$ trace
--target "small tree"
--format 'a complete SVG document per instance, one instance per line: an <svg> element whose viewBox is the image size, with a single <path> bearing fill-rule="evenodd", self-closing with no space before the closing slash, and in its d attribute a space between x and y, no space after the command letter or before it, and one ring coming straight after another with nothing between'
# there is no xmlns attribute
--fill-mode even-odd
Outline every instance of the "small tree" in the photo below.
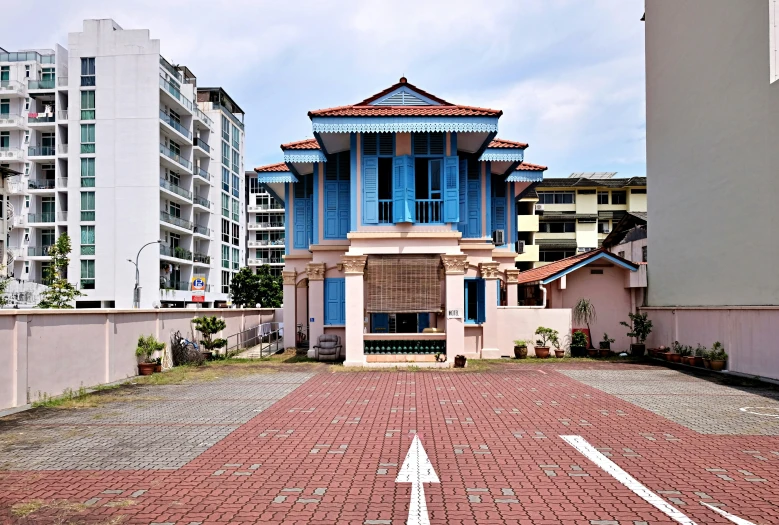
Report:
<svg viewBox="0 0 779 525"><path fill-rule="evenodd" d="M48 253L51 258L51 264L46 269L44 277L48 284L48 289L42 293L42 299L37 306L44 309L57 308L67 309L73 307L73 302L75 298L85 295L67 280L67 271L71 249L71 242L68 234L63 233L49 249Z"/></svg>
<svg viewBox="0 0 779 525"><path fill-rule="evenodd" d="M5 275L0 275L0 309L4 307L9 303L5 295L5 293L7 286L10 281L10 278L3 276ZM6 268L4 267L0 267L0 273Z"/></svg>
<svg viewBox="0 0 779 525"><path fill-rule="evenodd" d="M644 344L648 336L652 330L652 321L648 319L648 314L645 313L641 314L634 314L629 311L630 324L623 321L619 323L631 330L626 335L629 337L633 337L638 338L640 344Z"/></svg>
<svg viewBox="0 0 779 525"><path fill-rule="evenodd" d="M258 295L259 299L256 304L260 304L265 308L277 308L281 306L283 299L283 291L282 278L272 274L270 265L264 265L258 268L257 276L259 280L259 286Z"/></svg>
<svg viewBox="0 0 779 525"><path fill-rule="evenodd" d="M534 334L540 337L536 342L536 346L541 347L548 347L550 342L552 343L559 338L559 332L553 329L544 327L538 327Z"/></svg>
<svg viewBox="0 0 779 525"><path fill-rule="evenodd" d="M226 325L225 321L214 316L210 317L204 315L203 317L195 318L193 322L196 328L201 334L203 338L200 342L203 347L209 351L217 350L227 345L227 341L224 339L213 339L213 336L220 331L225 329Z"/></svg>
<svg viewBox="0 0 779 525"><path fill-rule="evenodd" d="M259 267L256 274L248 267L242 268L233 278L230 285L230 293L233 301L237 306L254 307L258 304L265 308L277 308L281 306L282 300L282 285L281 278L272 274L270 266L264 265Z"/></svg>

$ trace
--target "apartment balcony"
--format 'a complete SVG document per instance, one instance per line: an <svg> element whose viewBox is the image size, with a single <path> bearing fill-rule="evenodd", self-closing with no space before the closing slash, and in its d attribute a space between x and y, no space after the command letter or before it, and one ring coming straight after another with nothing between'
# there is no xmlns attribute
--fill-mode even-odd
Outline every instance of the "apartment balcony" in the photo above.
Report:
<svg viewBox="0 0 779 525"><path fill-rule="evenodd" d="M284 239L278 239L272 240L265 239L261 240L247 240L247 247L250 248L278 247L282 247L286 244Z"/></svg>
<svg viewBox="0 0 779 525"><path fill-rule="evenodd" d="M526 244L522 254L518 254L515 258L515 262L535 262L539 261L539 246L535 245Z"/></svg>
<svg viewBox="0 0 779 525"><path fill-rule="evenodd" d="M202 197L195 195L192 200L193 204L197 206L206 210L210 210L210 201Z"/></svg>
<svg viewBox="0 0 779 525"><path fill-rule="evenodd" d="M539 215L517 215L517 230L520 232L538 232L539 228Z"/></svg>
<svg viewBox="0 0 779 525"><path fill-rule="evenodd" d="M204 266L209 266L211 261L210 255L195 253L193 255L193 261L195 265Z"/></svg>
<svg viewBox="0 0 779 525"><path fill-rule="evenodd" d="M28 190L32 193L53 193L55 189L55 179L43 179L39 180L33 179L28 179Z"/></svg>
<svg viewBox="0 0 779 525"><path fill-rule="evenodd" d="M203 157L210 157L210 151L211 151L210 147L206 142L196 136L193 141L193 151L196 156Z"/></svg>
<svg viewBox="0 0 779 525"><path fill-rule="evenodd" d="M283 213L286 209L282 206L278 205L273 205L264 204L260 205L249 205L246 210L250 213L263 212L276 212Z"/></svg>
<svg viewBox="0 0 779 525"><path fill-rule="evenodd" d="M195 120L202 122L209 130L213 130L213 123L212 119L207 116L207 115L196 106L195 107L194 115Z"/></svg>
<svg viewBox="0 0 779 525"><path fill-rule="evenodd" d="M28 91L31 92L35 91L36 92L49 90L53 90L56 84L55 79L51 79L41 80L27 80L28 87Z"/></svg>
<svg viewBox="0 0 779 525"><path fill-rule="evenodd" d="M190 289L191 283L187 281L176 281L168 279L161 278L160 285L161 292L165 290L189 291Z"/></svg>
<svg viewBox="0 0 779 525"><path fill-rule="evenodd" d="M67 155L68 153L69 147L68 149L68 144L64 143L60 143L62 144L57 144L57 154L60 155Z"/></svg>
<svg viewBox="0 0 779 525"><path fill-rule="evenodd" d="M68 86L68 77L66 76L61 76L57 77L57 86L60 88L67 88Z"/></svg>
<svg viewBox="0 0 779 525"><path fill-rule="evenodd" d="M27 256L32 259L33 258L50 258L49 251L52 246L39 246L41 247L27 246Z"/></svg>
<svg viewBox="0 0 779 525"><path fill-rule="evenodd" d="M57 113L57 121L62 122L66 122L68 119L68 110L58 110Z"/></svg>
<svg viewBox="0 0 779 525"><path fill-rule="evenodd" d="M28 224L54 224L56 221L56 212L43 212L35 214L31 213L27 215L27 220Z"/></svg>
<svg viewBox="0 0 779 525"><path fill-rule="evenodd" d="M248 223L247 228L252 231L261 230L284 230L285 227L283 222L256 222L252 223Z"/></svg>
<svg viewBox="0 0 779 525"><path fill-rule="evenodd" d="M177 229L183 230L187 233L193 233L193 226L194 226L192 222L172 215L164 211L160 211L160 220L165 223Z"/></svg>
<svg viewBox="0 0 779 525"><path fill-rule="evenodd" d="M160 154L163 161L170 169L179 170L183 167L185 169L190 173L192 170L192 163L163 144L160 144Z"/></svg>
<svg viewBox="0 0 779 525"><path fill-rule="evenodd" d="M210 234L211 232L209 228L199 225L195 224L193 227L193 234L196 236L208 238L210 239Z"/></svg>
<svg viewBox="0 0 779 525"><path fill-rule="evenodd" d="M171 247L160 243L160 254L161 256L180 260L189 262L192 261L192 252L183 248L179 247Z"/></svg>
<svg viewBox="0 0 779 525"><path fill-rule="evenodd" d="M11 227L14 228L23 228L27 226L27 217L23 215L15 215L11 220Z"/></svg>
<svg viewBox="0 0 779 525"><path fill-rule="evenodd" d="M204 181L208 182L210 185L210 179L211 179L210 175L207 171L202 168L198 166L197 165L193 171L193 172L196 177L198 177Z"/></svg>
<svg viewBox="0 0 779 525"><path fill-rule="evenodd" d="M179 87L175 84L160 76L159 85L165 101L168 105L175 105L187 114L189 115L193 115L196 109L193 103L181 94Z"/></svg>
<svg viewBox="0 0 779 525"><path fill-rule="evenodd" d="M284 263L283 258L250 258L246 263L250 266L275 265L283 265Z"/></svg>
<svg viewBox="0 0 779 525"><path fill-rule="evenodd" d="M0 130L24 130L28 129L26 119L20 115L4 114L0 114Z"/></svg>
<svg viewBox="0 0 779 525"><path fill-rule="evenodd" d="M56 152L54 146L39 146L35 147L28 147L28 159L40 162L49 161L53 160Z"/></svg>
<svg viewBox="0 0 779 525"><path fill-rule="evenodd" d="M23 154L21 149L15 148L8 148L0 147L0 161L7 161L21 162L23 159Z"/></svg>
<svg viewBox="0 0 779 525"><path fill-rule="evenodd" d="M60 190L63 190L67 189L68 185L68 177L58 177L56 180L56 188Z"/></svg>
<svg viewBox="0 0 779 525"><path fill-rule="evenodd" d="M167 130L169 135L176 139L181 136L188 141L192 140L192 133L186 128L160 109L160 120L164 123L163 130Z"/></svg>
<svg viewBox="0 0 779 525"><path fill-rule="evenodd" d="M8 80L6 81L0 81L0 98L23 98L27 96L27 89L26 85L20 82Z"/></svg>
<svg viewBox="0 0 779 525"><path fill-rule="evenodd" d="M166 191L173 199L172 200L181 202L187 204L191 204L193 196L192 192L182 187L172 183L171 182L161 178L160 181L160 187Z"/></svg>
<svg viewBox="0 0 779 525"><path fill-rule="evenodd" d="M27 259L27 254L26 250L22 247L18 246L8 246L6 250L10 257L15 261L22 261Z"/></svg>

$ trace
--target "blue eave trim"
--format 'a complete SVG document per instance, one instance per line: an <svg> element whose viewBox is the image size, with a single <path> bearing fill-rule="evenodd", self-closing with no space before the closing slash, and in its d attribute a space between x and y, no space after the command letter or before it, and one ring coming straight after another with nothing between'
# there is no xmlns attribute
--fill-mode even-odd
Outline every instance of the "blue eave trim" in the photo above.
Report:
<svg viewBox="0 0 779 525"><path fill-rule="evenodd" d="M288 150L284 152L284 163L297 163L299 164L321 162L326 162L326 155L320 150Z"/></svg>
<svg viewBox="0 0 779 525"><path fill-rule="evenodd" d="M484 132L496 134L498 129L498 117L312 117L312 125L315 136L320 133L367 133L376 132L383 133L410 132Z"/></svg>
<svg viewBox="0 0 779 525"><path fill-rule="evenodd" d="M600 259L604 258L617 265L633 272L638 271L638 266L627 262L606 252L602 252L597 255L586 259L569 268L563 270L552 276L540 281L543 286L579 269L580 268Z"/></svg>
<svg viewBox="0 0 779 525"><path fill-rule="evenodd" d="M258 183L297 183L298 179L290 172L275 172L266 174L258 173Z"/></svg>
<svg viewBox="0 0 779 525"><path fill-rule="evenodd" d="M487 148L479 158L480 161L512 162L522 162L524 159L524 151L520 149L512 149L508 150L505 148Z"/></svg>
<svg viewBox="0 0 779 525"><path fill-rule="evenodd" d="M521 171L516 171L508 176L506 180L508 182L539 182L543 181L543 171L537 171L519 170Z"/></svg>

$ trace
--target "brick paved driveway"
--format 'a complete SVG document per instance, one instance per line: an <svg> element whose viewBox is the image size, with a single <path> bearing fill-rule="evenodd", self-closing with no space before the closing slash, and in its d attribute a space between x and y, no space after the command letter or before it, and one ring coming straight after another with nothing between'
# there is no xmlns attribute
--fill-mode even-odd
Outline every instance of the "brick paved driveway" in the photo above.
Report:
<svg viewBox="0 0 779 525"><path fill-rule="evenodd" d="M202 524L219 523L318 523L401 524L407 519L411 486L394 482L414 435L419 435L441 482L424 486L431 523L666 524L674 522L560 439L559 435L579 435L649 488L699 524L730 523L700 503L704 501L756 524L779 523L779 417L776 391L723 385L661 368L606 363L522 364L505 363L485 371L267 373L183 387L149 387L138 394L145 402L111 404L81 411L50 411L45 417L0 424L0 497L0 523Z"/></svg>

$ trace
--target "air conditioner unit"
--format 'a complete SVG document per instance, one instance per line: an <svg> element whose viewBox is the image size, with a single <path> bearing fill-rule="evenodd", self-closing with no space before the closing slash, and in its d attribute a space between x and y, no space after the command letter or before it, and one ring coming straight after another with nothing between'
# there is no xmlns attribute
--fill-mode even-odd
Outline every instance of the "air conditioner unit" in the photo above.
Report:
<svg viewBox="0 0 779 525"><path fill-rule="evenodd" d="M506 244L505 239L505 231L503 230L494 230L492 233L492 237L494 245L497 246L502 246Z"/></svg>
<svg viewBox="0 0 779 525"><path fill-rule="evenodd" d="M544 211L544 204L537 203L536 205L535 203L535 211L537 215L542 215Z"/></svg>
<svg viewBox="0 0 779 525"><path fill-rule="evenodd" d="M603 233L607 234L610 233L610 229L608 227L604 227L606 228L603 228Z"/></svg>
<svg viewBox="0 0 779 525"><path fill-rule="evenodd" d="M516 242L516 245L515 250L517 254L523 254L524 252L525 245L525 241L521 240Z"/></svg>

